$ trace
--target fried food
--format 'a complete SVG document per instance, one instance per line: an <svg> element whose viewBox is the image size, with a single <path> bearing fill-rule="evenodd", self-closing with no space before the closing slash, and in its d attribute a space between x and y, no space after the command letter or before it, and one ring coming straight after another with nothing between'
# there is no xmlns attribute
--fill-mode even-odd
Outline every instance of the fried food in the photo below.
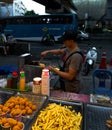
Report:
<svg viewBox="0 0 112 130"><path fill-rule="evenodd" d="M15 119L11 118L7 118L8 121L11 127L17 124L17 121Z"/></svg>
<svg viewBox="0 0 112 130"><path fill-rule="evenodd" d="M21 130L19 126L17 125L16 125L11 129L14 130Z"/></svg>
<svg viewBox="0 0 112 130"><path fill-rule="evenodd" d="M33 111L30 109L28 109L27 112L28 115L31 115Z"/></svg>
<svg viewBox="0 0 112 130"><path fill-rule="evenodd" d="M13 97L9 98L9 99L4 105L0 105L0 113L5 112L11 113L9 114L12 116L16 116L20 114L21 112L23 116L27 115L30 115L34 112L32 111L36 111L37 107L38 106L34 105L34 103L27 98L25 97L16 96L18 97L11 96Z"/></svg>
<svg viewBox="0 0 112 130"><path fill-rule="evenodd" d="M0 110L0 116L2 117L6 115L10 110L7 106L5 106L1 105Z"/></svg>
<svg viewBox="0 0 112 130"><path fill-rule="evenodd" d="M107 120L106 123L107 127L112 128L112 120Z"/></svg>
<svg viewBox="0 0 112 130"><path fill-rule="evenodd" d="M39 65L41 68L45 68L45 64L41 63L39 63Z"/></svg>
<svg viewBox="0 0 112 130"><path fill-rule="evenodd" d="M32 105L31 107L34 112L37 108L36 105Z"/></svg>
<svg viewBox="0 0 112 130"><path fill-rule="evenodd" d="M23 109L22 111L22 115L25 116L27 113L26 109Z"/></svg>
<svg viewBox="0 0 112 130"><path fill-rule="evenodd" d="M10 118L1 118L1 126L6 127L10 127L11 129L12 130L22 130L24 126L23 122L19 121L14 120L16 119Z"/></svg>
<svg viewBox="0 0 112 130"><path fill-rule="evenodd" d="M3 125L6 123L7 123L7 118L3 117L5 118L1 118L1 121Z"/></svg>
<svg viewBox="0 0 112 130"><path fill-rule="evenodd" d="M61 130L80 130L81 120L82 122L82 116L80 112L78 113L74 112L76 111L70 110L71 109L67 106L62 106L55 103L52 103L48 105L49 106L44 109L44 111L43 109L40 113L36 120L36 121L32 127L32 130L58 130L56 129Z"/></svg>
<svg viewBox="0 0 112 130"><path fill-rule="evenodd" d="M19 121L18 120L17 125L20 126L18 127L22 129L23 127L23 123Z"/></svg>
<svg viewBox="0 0 112 130"><path fill-rule="evenodd" d="M22 109L13 109L10 114L11 116L15 116L20 115L22 111L20 110Z"/></svg>
<svg viewBox="0 0 112 130"><path fill-rule="evenodd" d="M4 127L10 127L10 125L7 121L5 124L4 122Z"/></svg>

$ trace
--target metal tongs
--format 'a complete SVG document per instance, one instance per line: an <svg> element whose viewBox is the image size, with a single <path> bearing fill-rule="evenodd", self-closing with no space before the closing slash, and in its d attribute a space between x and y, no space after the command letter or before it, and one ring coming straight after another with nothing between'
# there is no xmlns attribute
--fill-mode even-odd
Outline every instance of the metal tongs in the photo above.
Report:
<svg viewBox="0 0 112 130"><path fill-rule="evenodd" d="M40 63L38 64L42 63L43 59L43 57L42 56L38 62Z"/></svg>
<svg viewBox="0 0 112 130"><path fill-rule="evenodd" d="M45 68L45 64L41 62L43 61L43 60L42 56L38 62L40 67Z"/></svg>

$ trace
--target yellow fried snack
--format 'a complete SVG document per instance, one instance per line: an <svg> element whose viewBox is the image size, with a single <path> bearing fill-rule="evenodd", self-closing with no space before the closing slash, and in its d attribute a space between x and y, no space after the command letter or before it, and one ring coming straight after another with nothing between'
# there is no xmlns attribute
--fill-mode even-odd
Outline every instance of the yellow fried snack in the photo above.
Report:
<svg viewBox="0 0 112 130"><path fill-rule="evenodd" d="M107 128L112 128L112 120L106 120L106 125L109 127Z"/></svg>
<svg viewBox="0 0 112 130"><path fill-rule="evenodd" d="M11 116L16 116L20 114L21 112L23 116L27 115L30 115L35 111L37 110L37 107L33 101L29 101L31 100L25 97L19 97L21 96L13 97L13 96L9 98L3 106L1 104L0 107L0 113L3 112L7 112L10 113ZM4 110L2 111L1 110L2 108Z"/></svg>
<svg viewBox="0 0 112 130"><path fill-rule="evenodd" d="M39 63L39 66L43 68L45 68L45 64L41 63Z"/></svg>
<svg viewBox="0 0 112 130"><path fill-rule="evenodd" d="M10 130L22 130L24 127L24 123L20 121L18 121L12 118L1 118L1 126L6 127L10 127ZM0 128L0 130L1 130L1 129ZM5 130L5 129L4 128L4 130Z"/></svg>
<svg viewBox="0 0 112 130"><path fill-rule="evenodd" d="M69 110L71 109L67 106L62 106L55 103L52 103L48 105L49 106L45 108L45 109L41 111L34 124L32 127L32 130L80 130L81 128L81 126L82 116L80 112L78 113L74 112L76 111Z"/></svg>

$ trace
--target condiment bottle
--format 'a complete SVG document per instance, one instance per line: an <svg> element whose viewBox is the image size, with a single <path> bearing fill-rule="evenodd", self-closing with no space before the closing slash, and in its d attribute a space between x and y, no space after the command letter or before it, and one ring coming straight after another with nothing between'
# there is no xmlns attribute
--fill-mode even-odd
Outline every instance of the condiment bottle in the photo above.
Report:
<svg viewBox="0 0 112 130"><path fill-rule="evenodd" d="M20 71L20 75L19 86L19 90L23 90L21 91L25 90L25 80L26 82L25 77L25 73L23 69Z"/></svg>
<svg viewBox="0 0 112 130"><path fill-rule="evenodd" d="M32 92L36 94L41 94L41 78L40 77L37 77L33 78L33 81Z"/></svg>
<svg viewBox="0 0 112 130"><path fill-rule="evenodd" d="M18 74L15 70L12 74L12 87L13 89L17 89L18 76Z"/></svg>
<svg viewBox="0 0 112 130"><path fill-rule="evenodd" d="M11 88L12 86L12 75L10 74L8 74L7 79L7 88Z"/></svg>
<svg viewBox="0 0 112 130"><path fill-rule="evenodd" d="M48 95L49 97L50 92L49 91L50 87L49 89L50 85L50 81L49 74L49 70L47 69L43 69L42 72L42 77L41 75L42 79L41 92L41 94L46 95Z"/></svg>

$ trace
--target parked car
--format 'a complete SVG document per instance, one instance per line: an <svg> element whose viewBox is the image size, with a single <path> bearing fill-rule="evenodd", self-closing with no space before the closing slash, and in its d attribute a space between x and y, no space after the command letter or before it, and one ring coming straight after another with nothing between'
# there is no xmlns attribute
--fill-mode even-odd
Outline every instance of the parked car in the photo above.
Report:
<svg viewBox="0 0 112 130"><path fill-rule="evenodd" d="M86 32L79 30L78 31L78 37L77 35L78 40L89 40L89 34Z"/></svg>
<svg viewBox="0 0 112 130"><path fill-rule="evenodd" d="M89 40L89 34L83 31L79 30L78 29L78 34L77 39L80 40ZM61 41L61 37L58 37L58 41L60 42Z"/></svg>

